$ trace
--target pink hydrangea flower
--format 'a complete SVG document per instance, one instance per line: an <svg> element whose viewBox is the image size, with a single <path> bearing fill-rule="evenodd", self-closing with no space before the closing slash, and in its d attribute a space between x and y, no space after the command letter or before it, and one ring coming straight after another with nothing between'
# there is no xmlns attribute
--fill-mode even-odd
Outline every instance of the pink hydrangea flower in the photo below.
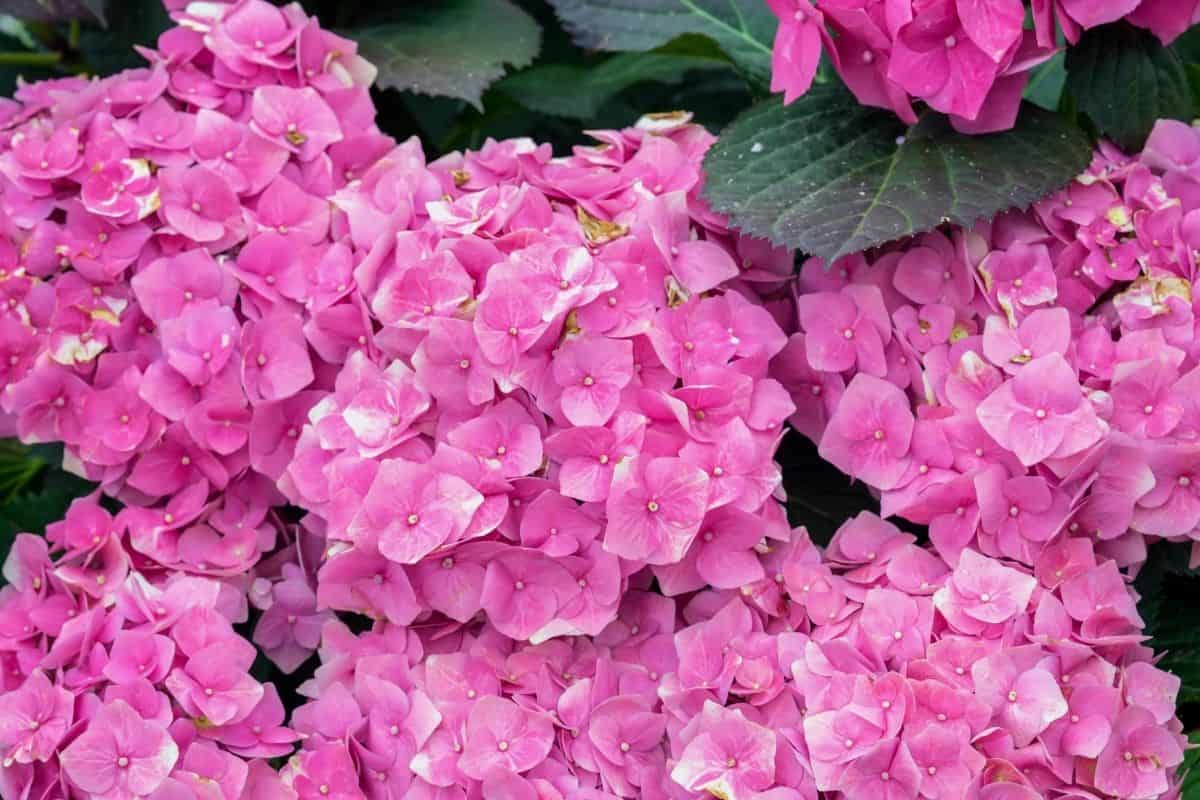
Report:
<svg viewBox="0 0 1200 800"><path fill-rule="evenodd" d="M60 755L64 773L73 785L95 797L110 800L150 795L163 784L179 758L179 748L164 729L144 719L124 701L118 700L103 707L82 735L71 743Z"/></svg>

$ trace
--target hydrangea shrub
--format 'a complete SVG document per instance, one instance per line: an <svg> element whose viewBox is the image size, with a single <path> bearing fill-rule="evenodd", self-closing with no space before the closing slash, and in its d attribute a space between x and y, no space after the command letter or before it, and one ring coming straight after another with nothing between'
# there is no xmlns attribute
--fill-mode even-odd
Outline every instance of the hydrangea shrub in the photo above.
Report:
<svg viewBox="0 0 1200 800"><path fill-rule="evenodd" d="M1187 739L1176 711L1181 678L1160 667L1131 583L1152 542L1200 540L1200 359L1194 301L1200 135L1184 123L1160 121L1140 155L1101 142L1087 171L1030 209L929 232L830 263L740 232L705 202L705 158L716 138L686 112L652 113L563 153L523 136L437 156L382 131L370 89L377 68L298 5L167 2L174 21L138 70L25 84L0 105L0 403L6 431L29 443L62 443L65 466L97 485L44 530L14 540L0 590L0 796L107 800L721 798L725 800L1155 798L1177 795ZM835 53L884 24L893 49L960 35L997 68L963 90L998 114L997 87L1045 57L1054 18L1065 37L1123 16L1170 40L1188 24L1192 11L1148 0L1097 11L1092 4L1039 5L1019 64L1011 8L971 3L844 7L777 4L776 85L810 82L821 42ZM881 508L848 518L823 545L788 520L776 450L788 426L815 441L824 460L871 488ZM941 111L935 90L907 92Z"/></svg>

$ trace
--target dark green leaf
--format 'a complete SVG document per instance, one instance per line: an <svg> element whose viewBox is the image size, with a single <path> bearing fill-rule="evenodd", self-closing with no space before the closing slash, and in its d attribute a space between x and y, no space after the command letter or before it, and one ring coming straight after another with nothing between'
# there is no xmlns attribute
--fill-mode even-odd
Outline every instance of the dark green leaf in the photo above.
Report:
<svg viewBox="0 0 1200 800"><path fill-rule="evenodd" d="M1120 23L1091 29L1066 55L1067 89L1077 100L1078 108L1094 122L1098 130L1129 151L1140 149L1156 120L1164 118L1192 120L1195 103L1184 64L1174 51L1165 47L1150 32Z"/></svg>
<svg viewBox="0 0 1200 800"><path fill-rule="evenodd" d="M1170 47L1185 64L1200 64L1200 26L1193 26L1176 39Z"/></svg>
<svg viewBox="0 0 1200 800"><path fill-rule="evenodd" d="M121 0L110 5L109 26L107 30L84 29L80 35L79 49L89 69L98 75L108 75L127 68L146 67L146 60L132 49L136 45L154 47L160 34L172 25L161 0Z"/></svg>
<svg viewBox="0 0 1200 800"><path fill-rule="evenodd" d="M24 532L42 534L47 524L60 520L73 500L94 490L95 485L59 470L53 470L53 476L40 491L15 496L0 507L0 565L5 560L17 534ZM0 576L0 586L6 582Z"/></svg>
<svg viewBox="0 0 1200 800"><path fill-rule="evenodd" d="M814 444L794 430L789 430L775 455L782 472L783 484L788 498L786 511L792 526L805 526L814 542L825 545L844 522L863 511L879 512L879 504L863 483L852 481L849 477L820 457Z"/></svg>
<svg viewBox="0 0 1200 800"><path fill-rule="evenodd" d="M1200 64L1188 63L1185 68L1192 94L1194 104L1200 108Z"/></svg>
<svg viewBox="0 0 1200 800"><path fill-rule="evenodd" d="M778 97L758 104L734 121L706 157L708 199L716 210L730 215L734 225L751 234L822 257L827 261L946 223L968 225L1013 207L1024 207L1067 183L1088 165L1092 148L1085 134L1069 118L1026 105L1012 131L971 137L953 132L944 118L930 113L910 131L890 112L864 107L842 86L834 84L818 87L786 108Z"/></svg>
<svg viewBox="0 0 1200 800"><path fill-rule="evenodd" d="M349 30L345 33L358 41L361 54L379 67L378 86L428 94L460 98L480 108L483 89L504 74L506 64L516 68L528 66L539 52L541 29L530 16L507 0L445 0L437 3L398 10L387 23Z"/></svg>
<svg viewBox="0 0 1200 800"><path fill-rule="evenodd" d="M539 65L512 75L499 82L496 88L504 92L527 108L541 113L588 120L595 116L604 104L621 92L641 82L677 84L693 71L719 69L728 66L727 62L706 57L651 52L619 54L593 68L571 65Z"/></svg>
<svg viewBox="0 0 1200 800"><path fill-rule="evenodd" d="M1189 743L1194 747L1185 751L1184 762L1180 765L1179 772L1185 776L1182 784L1180 796L1183 800L1200 800L1200 731L1193 731L1188 734Z"/></svg>
<svg viewBox="0 0 1200 800"><path fill-rule="evenodd" d="M1184 570L1167 569L1156 591L1160 599L1148 606L1154 618L1145 620L1150 623L1147 631L1152 637L1149 643L1156 651L1164 654L1158 666L1179 676L1183 680L1179 698L1181 704L1200 703L1200 628L1196 624L1196 615L1199 610L1194 599L1200 594L1200 579ZM1147 609L1147 597L1143 599L1138 609Z"/></svg>
<svg viewBox="0 0 1200 800"><path fill-rule="evenodd" d="M105 23L105 0L0 0L0 14L7 14L17 18L41 22L58 22L77 19Z"/></svg>
<svg viewBox="0 0 1200 800"><path fill-rule="evenodd" d="M1063 89L1066 81L1065 58L1064 53L1060 51L1054 57L1035 68L1032 73L1023 95L1025 99L1042 108L1052 111L1058 110Z"/></svg>
<svg viewBox="0 0 1200 800"><path fill-rule="evenodd" d="M29 82L61 76L55 66L63 59L61 53L41 49L42 45L24 22L0 13L0 96L9 97L14 93L20 79Z"/></svg>
<svg viewBox="0 0 1200 800"><path fill-rule="evenodd" d="M1190 544L1181 542L1174 543L1165 541L1158 541L1150 547L1146 562L1139 568L1134 587L1139 596L1138 610L1146 624L1146 630L1149 635L1155 635L1160 612L1164 605L1166 583L1169 576L1180 576L1189 574Z"/></svg>
<svg viewBox="0 0 1200 800"><path fill-rule="evenodd" d="M0 503L7 503L29 486L50 461L14 439L0 440ZM60 460L52 463L62 463Z"/></svg>
<svg viewBox="0 0 1200 800"><path fill-rule="evenodd" d="M769 83L771 54L777 21L763 0L550 0L565 25L581 46L595 49L617 51L647 51L662 45L683 34L699 34L712 38L754 83L764 87Z"/></svg>

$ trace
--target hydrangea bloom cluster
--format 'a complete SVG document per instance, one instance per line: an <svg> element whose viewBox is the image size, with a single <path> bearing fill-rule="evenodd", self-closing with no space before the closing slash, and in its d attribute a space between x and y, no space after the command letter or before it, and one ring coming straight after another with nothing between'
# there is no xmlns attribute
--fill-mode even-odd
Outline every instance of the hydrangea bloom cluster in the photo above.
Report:
<svg viewBox="0 0 1200 800"><path fill-rule="evenodd" d="M700 157L713 139L705 130L669 114L624 131L598 134L603 143L559 160L527 140L491 144L478 153L449 156L425 168L416 144L402 145L333 199L347 216L351 241L366 256L355 270L356 300L336 306L354 335L325 354L340 364L331 387L311 409L279 486L293 503L312 512L306 523L327 540L326 559L317 577L322 605L407 624L434 611L465 624L483 610L497 630L512 639L538 641L564 634L596 635L613 620L629 576L648 565L667 594L711 586L731 589L762 576L751 550L767 531L787 531L773 494L781 482L772 451L794 406L783 386L765 374L787 337L749 289L756 278L773 286L788 272L790 255L732 235L697 199ZM310 338L315 350L333 346Z"/></svg>
<svg viewBox="0 0 1200 800"><path fill-rule="evenodd" d="M324 785L348 798L687 798L710 796L739 800L994 798L1091 797L1156 798L1170 791L1185 741L1173 711L1180 680L1156 667L1141 640L1134 598L1112 560L1097 556L1088 538L1069 538L1044 551L1031 568L966 550L954 569L890 524L866 512L845 524L822 553L800 528L751 556L766 574L736 590L708 589L674 598L651 591L647 580L636 581L621 601L618 617L595 637L561 637L538 644L511 640L488 621L401 626L385 622L357 637L336 621L325 629L322 666L307 690L314 699L293 717L305 743L283 772L300 797L318 798Z"/></svg>
<svg viewBox="0 0 1200 800"><path fill-rule="evenodd" d="M266 760L291 753L298 736L285 726L285 709L272 684L262 684L248 674L257 649L232 628L247 617L246 595L235 584L173 572L162 576L131 563L128 525L120 513L115 519L91 497L75 500L63 521L48 526L45 537L20 534L3 569L9 585L0 590L0 692L0 792L4 797L61 798L65 796L125 800L129 798L255 797L253 786L278 779Z"/></svg>
<svg viewBox="0 0 1200 800"><path fill-rule="evenodd" d="M913 102L919 101L950 116L951 123L962 132L979 133L1012 128L1030 71L1055 53L1059 34L1074 44L1084 30L1123 19L1151 31L1168 44L1200 19L1200 2L1188 0L994 0L766 0L780 22L772 54L772 91L782 91L788 104L810 89L823 51L861 104L893 110L904 122L916 123ZM1032 16L1033 29L1023 27L1028 16Z"/></svg>
<svg viewBox="0 0 1200 800"><path fill-rule="evenodd" d="M1104 145L1084 176L1027 212L1010 213L970 230L937 231L873 254L840 260L828 272L818 260L804 264L796 307L798 328L772 371L798 396L807 396L792 423L819 444L823 457L880 492L884 512L929 525L931 542L952 565L965 547L1032 565L1046 548L1068 534L1087 535L1098 550L1124 567L1144 561L1147 537L1200 540L1200 316L1192 288L1200 245L1200 172L1196 172L1200 133L1179 122L1159 122L1141 156L1130 158Z"/></svg>
<svg viewBox="0 0 1200 800"><path fill-rule="evenodd" d="M1170 792L1183 741L1173 714L1178 680L1154 667L1122 568L1140 560L1141 530L1189 506L1158 488L1162 469L1185 489L1194 406L1130 432L1117 423L1121 381L1185 395L1197 356L1189 288L1192 178L1200 140L1166 125L1140 162L1106 151L1081 183L1031 213L821 269L810 262L793 297L793 254L735 234L702 201L700 160L714 139L682 113L651 115L563 158L524 138L428 162L416 140L398 145L374 126L369 63L295 7L243 0L170 5L180 25L163 35L144 70L25 86L0 111L0 405L23 440L65 442L68 464L125 506L114 515L94 496L80 500L43 537L21 536L6 564L0 609L0 791L5 797L194 800L689 798L705 794L733 800L1114 797L1148 800ZM943 491L970 491L975 506L946 505L926 547L871 514L848 521L824 552L784 519L773 452L789 417L836 463L882 490L886 511L914 518ZM290 721L277 691L248 674L258 651L288 673L319 652L319 665ZM1116 534L1090 535L1128 501L1130 518ZM1022 407L1039 435L1004 438Z"/></svg>
<svg viewBox="0 0 1200 800"><path fill-rule="evenodd" d="M368 87L374 70L355 55L355 45L323 30L295 6L280 10L264 2L189 5L210 16L179 13L182 24L163 35L147 66L102 80L66 79L24 86L0 108L0 290L4 296L0 364L5 425L26 441L64 441L69 465L116 497L145 509L129 517L130 543L138 555L175 570L216 576L241 575L276 546L277 530L267 512L282 501L273 480L290 458L297 420L318 397L310 389L327 363L310 353L302 327L309 325L313 338L334 336L354 261L344 217L334 216L329 199L394 143L376 129Z"/></svg>

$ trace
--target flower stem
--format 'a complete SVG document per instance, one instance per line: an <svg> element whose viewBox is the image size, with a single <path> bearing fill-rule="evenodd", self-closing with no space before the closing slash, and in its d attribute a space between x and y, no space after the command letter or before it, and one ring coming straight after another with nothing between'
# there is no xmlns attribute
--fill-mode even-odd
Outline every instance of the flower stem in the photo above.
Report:
<svg viewBox="0 0 1200 800"><path fill-rule="evenodd" d="M62 58L62 53L58 52L0 52L0 66L49 66L59 63Z"/></svg>

